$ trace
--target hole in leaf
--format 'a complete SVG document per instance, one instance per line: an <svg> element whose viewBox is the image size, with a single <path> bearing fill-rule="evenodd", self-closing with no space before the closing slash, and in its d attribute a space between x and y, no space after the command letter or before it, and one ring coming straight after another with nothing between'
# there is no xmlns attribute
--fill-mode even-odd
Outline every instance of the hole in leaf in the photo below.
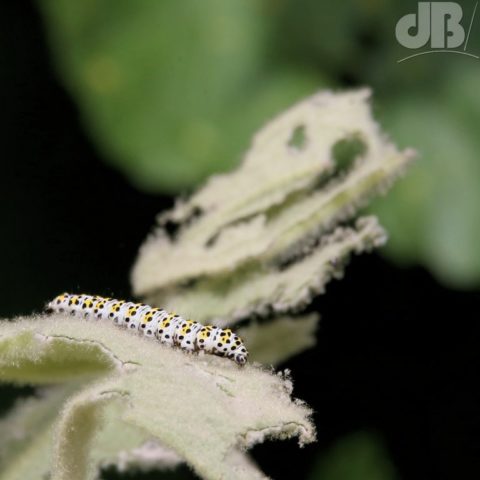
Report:
<svg viewBox="0 0 480 480"><path fill-rule="evenodd" d="M363 140L357 135L355 135L350 137L342 139L336 142L332 149L332 154L335 164L335 174L339 174L348 170L352 167L355 160L359 157L365 154L367 150L367 146Z"/></svg>
<svg viewBox="0 0 480 480"><path fill-rule="evenodd" d="M163 229L166 233L170 240L176 240L181 229L190 225L196 220L201 217L203 213L201 209L197 207L194 207L187 218L182 221L181 223L167 219L163 224Z"/></svg>
<svg viewBox="0 0 480 480"><path fill-rule="evenodd" d="M288 146L296 150L304 150L306 146L307 140L306 133L306 129L304 125L298 125L293 131L290 138L287 143Z"/></svg>

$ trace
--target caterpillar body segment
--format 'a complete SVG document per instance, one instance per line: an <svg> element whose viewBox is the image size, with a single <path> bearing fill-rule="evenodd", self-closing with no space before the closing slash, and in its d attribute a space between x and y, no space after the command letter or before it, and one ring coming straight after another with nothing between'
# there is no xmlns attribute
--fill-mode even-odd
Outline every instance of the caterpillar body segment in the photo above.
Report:
<svg viewBox="0 0 480 480"><path fill-rule="evenodd" d="M152 308L144 313L141 321L139 330L147 337L156 337L156 330L158 325L162 320L168 316L168 314L165 310L156 308Z"/></svg>
<svg viewBox="0 0 480 480"><path fill-rule="evenodd" d="M213 326L205 326L191 320L186 320L177 314L168 312L163 309L151 307L147 305L91 295L65 293L58 296L46 305L49 312L66 313L87 319L102 320L110 320L116 325L133 331L137 331L145 336L155 338L161 343L172 346L176 346L188 352L196 352L203 351L207 353L226 357L231 359L240 365L244 365L248 357L248 353L240 337L228 329L223 329Z"/></svg>

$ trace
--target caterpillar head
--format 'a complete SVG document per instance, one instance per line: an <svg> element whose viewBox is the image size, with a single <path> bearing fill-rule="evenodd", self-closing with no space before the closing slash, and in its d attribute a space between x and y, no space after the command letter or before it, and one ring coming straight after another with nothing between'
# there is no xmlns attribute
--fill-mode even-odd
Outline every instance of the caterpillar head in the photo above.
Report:
<svg viewBox="0 0 480 480"><path fill-rule="evenodd" d="M234 360L237 364L242 366L246 364L248 356L248 352L244 351L246 352L240 352L235 354L234 356Z"/></svg>
<svg viewBox="0 0 480 480"><path fill-rule="evenodd" d="M248 357L248 352L241 338L236 335L234 335L233 341L236 348L231 352L230 356L237 364L242 366L246 364Z"/></svg>

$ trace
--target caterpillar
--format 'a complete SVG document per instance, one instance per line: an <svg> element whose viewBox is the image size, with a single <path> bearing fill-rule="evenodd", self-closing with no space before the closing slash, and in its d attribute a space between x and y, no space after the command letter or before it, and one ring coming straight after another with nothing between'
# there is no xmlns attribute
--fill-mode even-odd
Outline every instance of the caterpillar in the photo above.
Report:
<svg viewBox="0 0 480 480"><path fill-rule="evenodd" d="M87 319L110 320L118 326L142 333L144 336L156 338L160 343L178 347L189 352L198 352L202 351L234 360L238 365L244 365L248 357L248 353L241 338L229 329L222 329L211 325L206 326L190 320L186 320L177 314L168 312L163 309L152 307L142 303L136 303L91 295L63 293L48 303L46 308L47 312L66 313Z"/></svg>

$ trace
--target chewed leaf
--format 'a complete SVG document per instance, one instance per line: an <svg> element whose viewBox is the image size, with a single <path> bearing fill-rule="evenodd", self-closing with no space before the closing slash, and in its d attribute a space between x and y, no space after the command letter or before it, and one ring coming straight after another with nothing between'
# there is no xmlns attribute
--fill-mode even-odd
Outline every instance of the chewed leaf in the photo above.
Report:
<svg viewBox="0 0 480 480"><path fill-rule="evenodd" d="M27 318L0 325L0 379L13 382L45 384L70 380L67 370L62 364L70 353L73 379L95 379L79 383L78 389L65 403L56 426L53 447L52 478L57 480L94 478L94 464L120 463L113 452L106 453L103 459L96 458L92 448L102 441L102 432L110 430L109 436L125 427L138 432L138 448L156 449L158 456L174 463L180 459L187 462L202 478L213 479L222 478L237 479L264 478L263 474L240 451L268 438L286 438L297 436L301 444L313 441L316 435L309 418L311 412L305 405L291 398L291 384L289 380L251 365L241 368L227 359L210 356L189 355L119 329L108 323L87 321L60 315ZM112 418L116 418L119 426L112 424ZM136 450L137 460L143 454ZM87 368L81 368L84 360ZM145 444L149 439L155 443ZM37 368L41 375L34 374Z"/></svg>
<svg viewBox="0 0 480 480"><path fill-rule="evenodd" d="M148 303L162 305L171 310L181 303L183 314L193 316L200 321L212 320L216 325L223 327L243 318L247 318L253 314L264 315L272 312L280 314L300 310L306 306L316 294L322 293L327 282L333 277L337 277L342 274L345 261L351 254L370 250L383 244L386 238L386 234L375 217L360 217L352 227L337 227L331 234L323 236L320 243L312 249L306 242L303 246L303 251L313 250L298 261L289 263L285 266L273 266L269 268L253 265L234 273L198 281L192 289L188 286L161 291L146 298Z"/></svg>
<svg viewBox="0 0 480 480"><path fill-rule="evenodd" d="M368 101L369 91L363 90L339 94L322 92L296 105L272 121L255 136L252 146L240 167L231 173L214 177L197 193L160 218L160 229L143 245L132 274L132 281L135 292L151 299L174 287L205 278L210 279L227 275L232 276L251 266L269 266L301 252L307 243L333 231L336 225L349 220L375 195L384 191L403 172L413 156L413 151L399 152L394 145L388 142L372 118ZM177 226L175 235L169 235L165 227L171 224Z"/></svg>
<svg viewBox="0 0 480 480"><path fill-rule="evenodd" d="M320 93L296 105L271 122L256 135L242 165L232 173L214 177L191 198L160 217L160 228L142 247L132 274L133 289L144 298L147 303L172 309L181 304L183 314L221 326L229 325L253 315L264 316L295 313L305 308L316 294L322 293L328 280L342 274L346 259L353 253L360 253L383 245L387 236L375 217L355 218L360 207L365 206L373 196L384 192L404 170L414 156L410 149L400 153L384 136L372 118L368 101L369 91L363 90L341 94ZM279 359L284 353L278 348Z"/></svg>

